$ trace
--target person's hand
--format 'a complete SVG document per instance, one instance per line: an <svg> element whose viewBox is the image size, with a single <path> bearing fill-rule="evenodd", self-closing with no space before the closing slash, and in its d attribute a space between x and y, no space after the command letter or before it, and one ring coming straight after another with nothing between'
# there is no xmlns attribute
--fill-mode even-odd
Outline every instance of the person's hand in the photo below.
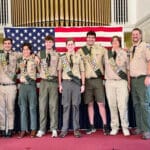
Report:
<svg viewBox="0 0 150 150"><path fill-rule="evenodd" d="M40 58L37 56L35 56L35 61L39 66L40 62Z"/></svg>
<svg viewBox="0 0 150 150"><path fill-rule="evenodd" d="M63 85L59 85L59 91L61 94L63 89L62 86Z"/></svg>
<svg viewBox="0 0 150 150"><path fill-rule="evenodd" d="M145 86L150 86L150 76L146 76L145 80L144 81Z"/></svg>
<svg viewBox="0 0 150 150"><path fill-rule="evenodd" d="M85 85L82 85L80 89L80 91L82 94L85 90Z"/></svg>
<svg viewBox="0 0 150 150"><path fill-rule="evenodd" d="M128 90L130 93L131 87L130 82L128 80Z"/></svg>
<svg viewBox="0 0 150 150"><path fill-rule="evenodd" d="M130 48L124 47L123 50L127 52L129 49Z"/></svg>

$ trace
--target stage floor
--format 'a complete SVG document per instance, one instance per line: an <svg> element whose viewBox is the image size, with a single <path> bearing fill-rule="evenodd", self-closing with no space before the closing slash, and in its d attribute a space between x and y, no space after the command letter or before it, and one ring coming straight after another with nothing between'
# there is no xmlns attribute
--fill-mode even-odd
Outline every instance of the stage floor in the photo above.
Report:
<svg viewBox="0 0 150 150"><path fill-rule="evenodd" d="M73 136L73 132L69 132L69 134L64 138L51 138L50 132L41 138L30 138L30 136L27 136L21 139L17 139L17 135L13 136L13 138L6 138L0 137L0 150L150 150L150 140L141 140L140 135L136 136L132 135L133 136L126 137L122 135L121 130L117 136L104 136L102 130L98 130L94 133L90 135L86 135L84 131L82 131L82 137L80 138L76 138Z"/></svg>

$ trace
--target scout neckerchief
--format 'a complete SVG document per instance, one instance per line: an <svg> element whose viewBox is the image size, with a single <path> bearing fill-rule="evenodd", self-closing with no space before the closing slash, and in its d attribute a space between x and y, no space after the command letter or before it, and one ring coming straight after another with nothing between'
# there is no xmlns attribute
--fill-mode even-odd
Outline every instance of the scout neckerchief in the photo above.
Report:
<svg viewBox="0 0 150 150"><path fill-rule="evenodd" d="M82 47L82 49L84 53L84 54L86 57L86 58L90 64L94 72L96 73L97 77L101 77L102 75L102 74L98 66L97 65L96 61L91 55L91 51L88 50L87 46L83 46L85 47Z"/></svg>
<svg viewBox="0 0 150 150"><path fill-rule="evenodd" d="M113 50L108 50L108 55L109 63L114 72L117 73L118 76L122 79L127 80L127 74L123 71L121 69L117 64L115 60L114 55L112 51Z"/></svg>
<svg viewBox="0 0 150 150"><path fill-rule="evenodd" d="M70 64L67 57L65 53L61 54L60 53L60 57L62 62L63 69L72 80L74 82L78 84L79 86L80 84L80 79L76 76L73 75Z"/></svg>

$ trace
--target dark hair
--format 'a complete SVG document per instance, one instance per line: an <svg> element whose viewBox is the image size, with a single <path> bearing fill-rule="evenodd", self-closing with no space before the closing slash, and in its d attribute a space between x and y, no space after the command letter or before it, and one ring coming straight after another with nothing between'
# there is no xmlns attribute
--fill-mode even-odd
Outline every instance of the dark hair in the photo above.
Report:
<svg viewBox="0 0 150 150"><path fill-rule="evenodd" d="M135 28L131 31L133 32L134 31L138 31L142 36L142 30L138 28Z"/></svg>
<svg viewBox="0 0 150 150"><path fill-rule="evenodd" d="M32 51L32 47L30 43L24 43L21 47L23 51L23 47L27 46L30 50L31 51Z"/></svg>
<svg viewBox="0 0 150 150"><path fill-rule="evenodd" d="M113 40L116 39L117 39L117 40L119 43L119 47L122 47L121 37L120 37L116 35L112 37L111 43L112 45Z"/></svg>
<svg viewBox="0 0 150 150"><path fill-rule="evenodd" d="M86 36L92 35L93 36L96 38L96 34L95 31L91 31L93 30L89 31L88 31Z"/></svg>
<svg viewBox="0 0 150 150"><path fill-rule="evenodd" d="M66 43L66 45L69 41L73 41L74 44L75 42L76 41L72 38L67 38Z"/></svg>
<svg viewBox="0 0 150 150"><path fill-rule="evenodd" d="M45 41L50 41L50 40L54 42L54 37L50 35L49 35L45 37Z"/></svg>
<svg viewBox="0 0 150 150"><path fill-rule="evenodd" d="M10 41L12 45L12 39L11 38L7 38L7 37L3 39L3 45L5 41Z"/></svg>

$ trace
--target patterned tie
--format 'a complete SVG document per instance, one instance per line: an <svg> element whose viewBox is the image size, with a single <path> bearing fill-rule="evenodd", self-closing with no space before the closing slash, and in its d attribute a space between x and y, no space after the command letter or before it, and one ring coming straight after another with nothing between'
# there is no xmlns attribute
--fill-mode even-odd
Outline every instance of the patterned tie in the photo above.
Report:
<svg viewBox="0 0 150 150"><path fill-rule="evenodd" d="M51 55L49 53L46 60L48 67L50 67L51 57Z"/></svg>
<svg viewBox="0 0 150 150"><path fill-rule="evenodd" d="M27 69L28 59L24 59L24 72L27 72Z"/></svg>
<svg viewBox="0 0 150 150"><path fill-rule="evenodd" d="M89 52L90 57L91 55L92 47L90 47Z"/></svg>
<svg viewBox="0 0 150 150"><path fill-rule="evenodd" d="M133 59L135 52L137 46L133 46L132 57Z"/></svg>
<svg viewBox="0 0 150 150"><path fill-rule="evenodd" d="M9 64L9 52L7 52L6 56L6 60L8 66Z"/></svg>
<svg viewBox="0 0 150 150"><path fill-rule="evenodd" d="M115 50L113 53L113 57L115 61L116 60L117 54Z"/></svg>
<svg viewBox="0 0 150 150"><path fill-rule="evenodd" d="M74 55L70 55L70 67L73 68L73 61L72 56Z"/></svg>

